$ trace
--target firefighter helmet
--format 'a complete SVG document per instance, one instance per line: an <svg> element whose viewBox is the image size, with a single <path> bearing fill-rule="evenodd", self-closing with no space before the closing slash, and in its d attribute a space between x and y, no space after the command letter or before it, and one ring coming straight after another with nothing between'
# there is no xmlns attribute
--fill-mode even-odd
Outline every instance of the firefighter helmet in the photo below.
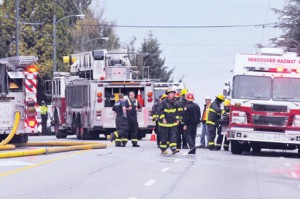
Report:
<svg viewBox="0 0 300 199"><path fill-rule="evenodd" d="M190 101L194 101L194 95L191 93L187 93L185 97L186 97L186 100Z"/></svg>
<svg viewBox="0 0 300 199"><path fill-rule="evenodd" d="M210 95L206 95L205 98L205 100L211 100L211 96Z"/></svg>
<svg viewBox="0 0 300 199"><path fill-rule="evenodd" d="M162 94L161 98L162 100L166 98L168 96L166 94Z"/></svg>
<svg viewBox="0 0 300 199"><path fill-rule="evenodd" d="M176 93L176 90L172 88L168 88L166 91L166 94L173 93L171 92Z"/></svg>
<svg viewBox="0 0 300 199"><path fill-rule="evenodd" d="M183 88L185 89L182 89L180 93L182 97L183 96L186 95L188 93L188 89L187 88Z"/></svg>
<svg viewBox="0 0 300 199"><path fill-rule="evenodd" d="M224 102L225 100L225 96L221 94L219 95L217 95L216 98Z"/></svg>
<svg viewBox="0 0 300 199"><path fill-rule="evenodd" d="M231 100L227 99L225 99L224 104L224 106L230 106L231 104Z"/></svg>

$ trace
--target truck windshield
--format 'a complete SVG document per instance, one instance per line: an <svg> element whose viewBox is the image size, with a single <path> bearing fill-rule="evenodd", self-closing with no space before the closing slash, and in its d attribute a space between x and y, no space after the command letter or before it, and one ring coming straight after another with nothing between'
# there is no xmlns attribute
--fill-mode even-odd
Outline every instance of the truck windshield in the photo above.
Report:
<svg viewBox="0 0 300 199"><path fill-rule="evenodd" d="M294 78L289 78L277 77L279 78L274 78L273 83L273 100L278 101L291 101L300 102L300 89L299 91L300 85L300 79Z"/></svg>
<svg viewBox="0 0 300 199"><path fill-rule="evenodd" d="M255 99L269 100L271 97L271 93L272 81L271 77L255 76L247 76L239 75L234 77L233 84L233 98L238 99L246 99L257 100Z"/></svg>

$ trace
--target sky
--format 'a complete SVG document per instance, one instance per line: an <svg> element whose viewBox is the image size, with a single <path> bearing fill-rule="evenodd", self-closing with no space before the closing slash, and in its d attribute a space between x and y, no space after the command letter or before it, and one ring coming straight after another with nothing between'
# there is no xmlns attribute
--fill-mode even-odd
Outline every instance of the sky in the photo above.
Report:
<svg viewBox="0 0 300 199"><path fill-rule="evenodd" d="M235 54L240 53L253 53L257 51L255 45L259 43L265 45L270 45L269 39L280 36L281 30L273 28L252 28L199 29L161 29L117 28L117 33L120 38L121 42L128 43L134 36L138 39L136 44L138 48L143 40L147 36L150 30L158 39L166 61L165 65L171 68L176 67L173 76L176 81L184 74L184 82L189 90L195 94L196 101L201 103L207 93L213 97L223 91L224 82L231 81ZM105 9L104 17L110 20L116 21L117 25L167 25L184 26L189 25L193 26L202 25L229 25L270 23L278 21L278 16L273 13L272 8L282 9L286 0L209 0L205 1L197 0L99 0L94 6L100 6Z"/></svg>

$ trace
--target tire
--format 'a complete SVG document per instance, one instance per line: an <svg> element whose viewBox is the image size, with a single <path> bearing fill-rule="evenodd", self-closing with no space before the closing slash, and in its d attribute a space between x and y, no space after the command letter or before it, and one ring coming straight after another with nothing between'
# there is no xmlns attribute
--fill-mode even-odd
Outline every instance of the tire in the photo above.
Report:
<svg viewBox="0 0 300 199"><path fill-rule="evenodd" d="M251 151L251 147L250 146L248 143L244 143L242 147L243 147L243 151L249 153Z"/></svg>
<svg viewBox="0 0 300 199"><path fill-rule="evenodd" d="M243 151L242 144L241 144L237 141L231 141L231 150L232 154L234 154L238 155L242 154Z"/></svg>
<svg viewBox="0 0 300 199"><path fill-rule="evenodd" d="M146 131L139 131L137 135L137 139L139 140L143 140L141 139L146 137Z"/></svg>
<svg viewBox="0 0 300 199"><path fill-rule="evenodd" d="M253 153L260 153L261 151L261 147L257 146L253 146L252 149Z"/></svg>
<svg viewBox="0 0 300 199"><path fill-rule="evenodd" d="M29 138L28 134L23 134L19 135L21 136L21 143L27 143L28 141L28 136Z"/></svg>

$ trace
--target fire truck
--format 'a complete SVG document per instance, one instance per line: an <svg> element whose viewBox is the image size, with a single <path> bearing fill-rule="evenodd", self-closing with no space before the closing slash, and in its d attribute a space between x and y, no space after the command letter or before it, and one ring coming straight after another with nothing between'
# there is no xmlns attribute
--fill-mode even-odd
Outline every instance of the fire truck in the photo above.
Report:
<svg viewBox="0 0 300 199"><path fill-rule="evenodd" d="M65 138L69 135L76 135L78 139L94 138L98 138L100 134L108 135L115 130L115 115L111 109L119 97L119 92L128 95L130 91L135 91L137 98L142 106L142 112L138 113L139 132L138 137L140 139L146 136L147 133L151 133L152 129L155 125L150 116L150 111L154 103L154 98L153 83L149 80L133 80L132 75L134 67L130 66L127 50L122 49L110 51L104 49L74 54L64 58L64 62L70 64L70 73L54 73L52 85L54 125L57 138Z"/></svg>
<svg viewBox="0 0 300 199"><path fill-rule="evenodd" d="M154 85L154 89L155 103L158 103L159 101L159 96L160 96L165 93L165 91L169 88L173 88L177 90L179 92L183 89L185 88L183 83L179 82L180 83L172 82L155 82Z"/></svg>
<svg viewBox="0 0 300 199"><path fill-rule="evenodd" d="M38 76L37 68L34 64L37 62L37 58L33 56L17 56L8 58L0 59L0 138L1 140L5 139L10 132L12 130L15 118L15 113L20 112L21 117L17 131L17 133L11 142L18 143L26 143L28 140L28 134L38 133L37 126L36 110L37 100L37 74Z"/></svg>
<svg viewBox="0 0 300 199"><path fill-rule="evenodd" d="M229 128L226 133L231 144L231 150L233 154L240 154L243 152L248 152L252 149L253 153L259 153L262 148L273 149L293 150L297 149L300 154L300 58L296 53L286 52L282 49L278 48L263 48L259 54L236 54L234 72L232 83L233 84L230 94L232 99Z"/></svg>

